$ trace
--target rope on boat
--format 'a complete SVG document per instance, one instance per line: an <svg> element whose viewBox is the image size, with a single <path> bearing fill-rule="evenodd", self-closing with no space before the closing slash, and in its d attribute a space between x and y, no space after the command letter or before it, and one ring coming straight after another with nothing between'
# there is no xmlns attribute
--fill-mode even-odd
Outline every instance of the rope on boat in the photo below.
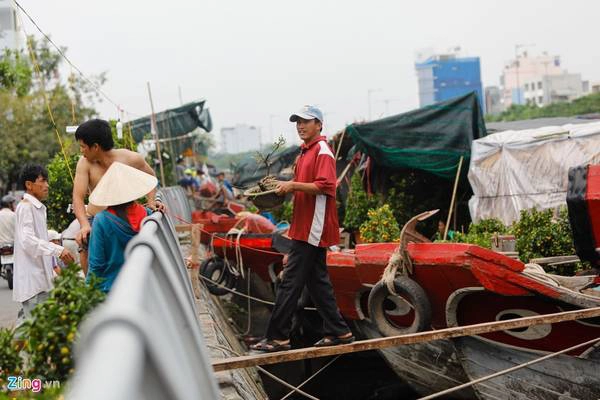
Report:
<svg viewBox="0 0 600 400"><path fill-rule="evenodd" d="M549 354L504 370L473 380L461 385L438 392L428 396L422 397L418 400L427 400L437 398L474 385L515 371L560 355L572 351L581 347L584 347L600 341L600 337L593 339L585 342L554 353Z"/></svg>
<svg viewBox="0 0 600 400"><path fill-rule="evenodd" d="M282 379L271 373L259 366L256 366L257 369L277 382L288 388L292 390L289 394L285 396L282 400L286 398L293 393L297 393L302 395L310 399L315 400L319 400L318 398L311 395L299 388L309 381L327 367L335 361L340 356L338 356L335 358L306 380L296 387L288 383ZM207 345L207 347L219 350L226 351L236 356L240 356L240 354L232 349L219 345Z"/></svg>
<svg viewBox="0 0 600 400"><path fill-rule="evenodd" d="M199 274L200 278L233 294L261 303L268 305L273 305L276 303L262 299L242 293L234 289L231 289L209 278ZM309 311L316 311L316 307L305 307L302 309Z"/></svg>
<svg viewBox="0 0 600 400"><path fill-rule="evenodd" d="M265 250L259 249L239 243L239 247L249 249L261 253L273 255L278 255L279 257L282 253ZM184 219L177 215L171 213L166 210L165 214L169 215L178 220L184 224L190 226L195 224ZM210 236L211 240L217 235L204 229L200 228L200 231ZM235 241L230 240L226 238L219 238L223 241L234 246L235 246Z"/></svg>

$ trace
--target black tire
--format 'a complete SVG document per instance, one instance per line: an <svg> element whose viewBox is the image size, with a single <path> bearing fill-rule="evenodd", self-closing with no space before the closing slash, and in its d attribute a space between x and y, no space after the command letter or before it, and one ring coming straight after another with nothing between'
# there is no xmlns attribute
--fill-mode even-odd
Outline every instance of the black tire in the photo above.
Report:
<svg viewBox="0 0 600 400"><path fill-rule="evenodd" d="M199 273L203 276L216 282L230 289L234 287L236 279L227 268L223 259L217 257L213 257L206 260L201 264ZM221 296L230 292L224 288L218 286L207 280L203 280L205 283L210 293L217 296Z"/></svg>
<svg viewBox="0 0 600 400"><path fill-rule="evenodd" d="M6 267L6 278L8 282L8 286L11 291L13 288L13 267L14 266L10 265Z"/></svg>
<svg viewBox="0 0 600 400"><path fill-rule="evenodd" d="M399 326L390 319L390 304L395 305L394 299L395 295L391 294L383 281L379 281L371 290L368 301L369 315L372 322L383 336L394 336L418 332L430 329L432 312L430 303L426 294L422 287L415 281L405 276L397 276L394 281L395 291L399 294L403 301L400 305L409 306L404 303L409 302L414 310L414 316L410 325L404 326ZM410 314L413 310L403 313L404 316Z"/></svg>

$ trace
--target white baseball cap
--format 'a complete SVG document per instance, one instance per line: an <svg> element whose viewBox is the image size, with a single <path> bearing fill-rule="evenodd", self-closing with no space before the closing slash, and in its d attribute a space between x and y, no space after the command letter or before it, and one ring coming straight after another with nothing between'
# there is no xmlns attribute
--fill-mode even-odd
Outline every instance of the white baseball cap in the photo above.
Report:
<svg viewBox="0 0 600 400"><path fill-rule="evenodd" d="M308 120L316 119L323 123L323 114L321 110L315 106L309 105L305 105L297 112L291 115L289 119L290 122L296 122L299 118L303 119Z"/></svg>

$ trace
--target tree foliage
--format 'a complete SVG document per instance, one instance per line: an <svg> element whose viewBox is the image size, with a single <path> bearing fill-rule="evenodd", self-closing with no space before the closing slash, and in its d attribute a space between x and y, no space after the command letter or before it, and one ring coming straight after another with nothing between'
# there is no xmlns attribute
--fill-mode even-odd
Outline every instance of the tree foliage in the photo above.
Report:
<svg viewBox="0 0 600 400"><path fill-rule="evenodd" d="M0 57L0 144L0 179L8 188L16 182L20 168L25 162L33 162L46 165L53 156L61 150L60 141L73 143L65 132L65 126L76 124L97 114L91 105L98 99L90 83L73 75L64 83L59 73L62 57L50 47L46 41L37 41L30 36L29 40L38 68L33 65L27 52L7 51ZM58 135L50 118L47 105L48 103L58 130ZM76 147L69 147L65 149L70 155L77 152ZM104 82L105 76L101 75L94 79L100 84Z"/></svg>
<svg viewBox="0 0 600 400"><path fill-rule="evenodd" d="M462 233L458 232L456 233L453 241L463 243L475 244L488 249L492 247L492 236L495 234L503 235L509 232L509 228L504 225L499 219L493 218L481 220L477 223L470 223L467 233Z"/></svg>
<svg viewBox="0 0 600 400"><path fill-rule="evenodd" d="M486 119L489 122L522 120L529 119L547 117L564 117L589 114L594 113L600 113L600 93L597 93L579 98L571 102L564 102L551 104L541 107L534 105L513 105L503 112L495 116L487 116Z"/></svg>
<svg viewBox="0 0 600 400"><path fill-rule="evenodd" d="M362 182L361 173L356 170L351 179L351 185L347 200L344 220L343 224L347 231L355 231L359 229L362 224L369 218L367 214L370 209L378 208L380 201L380 196L370 195L364 190Z"/></svg>
<svg viewBox="0 0 600 400"><path fill-rule="evenodd" d="M550 209L539 211L535 208L527 210L522 210L519 221L514 224L512 230L516 238L516 248L522 261L527 262L533 258L567 255L571 255L575 254L572 233L568 217L568 212L566 207L561 207L556 218L554 214L554 210Z"/></svg>
<svg viewBox="0 0 600 400"><path fill-rule="evenodd" d="M400 229L389 205L385 204L378 208L369 210L367 213L367 220L360 225L360 235L363 241L367 243L378 243L399 241L400 235Z"/></svg>

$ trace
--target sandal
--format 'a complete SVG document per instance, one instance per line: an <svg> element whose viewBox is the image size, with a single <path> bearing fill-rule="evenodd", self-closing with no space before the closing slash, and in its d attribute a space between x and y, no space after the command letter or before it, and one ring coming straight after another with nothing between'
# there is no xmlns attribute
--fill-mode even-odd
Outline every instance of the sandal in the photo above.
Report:
<svg viewBox="0 0 600 400"><path fill-rule="evenodd" d="M348 344L354 342L355 338L353 335L349 335L351 336L343 337L339 337L327 336L323 338L314 344L315 347L323 347L334 346L344 344Z"/></svg>
<svg viewBox="0 0 600 400"><path fill-rule="evenodd" d="M281 351L290 350L291 347L289 342L287 343L279 343L274 340L270 340L265 338L259 342L250 346L251 350L269 353Z"/></svg>

